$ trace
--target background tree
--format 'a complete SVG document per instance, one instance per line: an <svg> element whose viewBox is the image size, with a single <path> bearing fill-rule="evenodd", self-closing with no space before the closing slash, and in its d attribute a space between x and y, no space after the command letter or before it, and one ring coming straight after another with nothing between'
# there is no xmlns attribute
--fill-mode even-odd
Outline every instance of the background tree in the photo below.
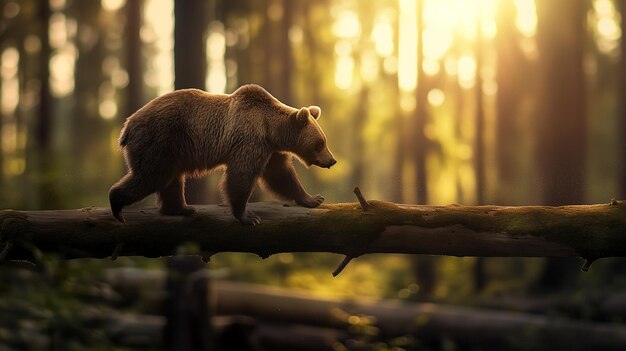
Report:
<svg viewBox="0 0 626 351"><path fill-rule="evenodd" d="M619 140L626 140L626 78L626 52L626 31L626 20L624 20L624 14L626 14L626 0L619 0L619 9L622 15L620 44L621 52L620 80L621 84L620 87L619 100L621 103L617 129L620 133ZM621 157L619 162L620 166L619 171L619 198L626 198L626 150L622 145L620 153Z"/></svg>
<svg viewBox="0 0 626 351"><path fill-rule="evenodd" d="M413 157L415 172L415 194L418 204L424 205L429 203L428 182L426 164L426 160L428 152L428 144L425 134L425 126L429 117L427 96L429 89L427 81L427 77L424 71L424 31L425 27L424 4L425 0L417 0L417 58L417 85L415 94L416 105L414 114L412 139ZM419 293L422 297L427 299L431 297L434 291L436 283L436 257L432 256L421 255L413 257L413 265L419 287Z"/></svg>
<svg viewBox="0 0 626 351"><path fill-rule="evenodd" d="M193 0L187 1L175 0L174 12L175 16L174 37L174 68L175 76L174 85L175 89L195 88L205 90L205 84L207 68L206 53L206 31L208 23L208 2L201 0ZM205 178L194 179L187 177L185 187L185 197L189 204L207 203L210 198L208 184Z"/></svg>
<svg viewBox="0 0 626 351"><path fill-rule="evenodd" d="M585 21L588 8L584 2L573 3L563 0L537 3L538 22L537 29L538 50L540 57L541 94L539 98L540 106L536 122L538 172L543 196L543 203L547 205L561 205L585 202L585 151L587 143L586 128L586 108L585 77L583 69L584 45L586 41L585 28ZM571 260L555 259L548 259L543 274L538 283L541 288L555 289L568 280L576 270L571 267Z"/></svg>
<svg viewBox="0 0 626 351"><path fill-rule="evenodd" d="M197 277L203 277L207 266L196 257L177 256L168 260L168 278L167 289L168 297L165 301L165 313L168 322L164 330L164 340L168 350L211 350L213 346L210 320L212 315L208 301L208 280L198 280ZM174 0L174 14L175 18L174 35L174 55L175 89L195 88L205 90L205 81L207 73L206 34L208 23L208 2L201 0ZM210 199L207 179L186 179L185 196L188 203L207 203Z"/></svg>
<svg viewBox="0 0 626 351"><path fill-rule="evenodd" d="M483 80L481 76L481 72L484 63L483 59L484 53L482 27L482 23L479 17L476 22L476 37L474 50L477 70L476 76L475 97L475 118L474 163L474 168L476 183L476 203L480 205L485 204L486 181L485 140L485 112L483 90ZM478 257L475 261L473 272L474 278L474 287L477 291L481 291L485 288L486 281L485 262L484 258Z"/></svg>
<svg viewBox="0 0 626 351"><path fill-rule="evenodd" d="M120 114L122 122L129 116L142 107L144 103L143 74L143 59L142 46L140 34L142 22L141 10L142 8L142 0L126 1L126 22L125 26L126 50L126 63L128 75L128 80L125 113Z"/></svg>
<svg viewBox="0 0 626 351"><path fill-rule="evenodd" d="M521 97L528 84L523 73L527 67L523 53L520 47L521 36L515 25L515 20L517 13L513 0L504 0L499 2L497 22L498 30L495 40L497 55L497 71L496 78L498 88L496 106L496 157L498 180L499 185L497 195L496 202L500 204L508 204L517 203L517 194L511 190L511 186L519 179L520 167L520 153L518 145L522 142L520 137L523 133L519 116Z"/></svg>

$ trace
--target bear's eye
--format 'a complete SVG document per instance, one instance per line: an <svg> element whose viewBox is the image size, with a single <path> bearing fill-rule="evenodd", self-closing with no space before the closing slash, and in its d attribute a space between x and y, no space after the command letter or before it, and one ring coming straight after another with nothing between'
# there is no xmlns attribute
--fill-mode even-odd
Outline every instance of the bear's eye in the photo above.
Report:
<svg viewBox="0 0 626 351"><path fill-rule="evenodd" d="M315 148L317 152L318 151L321 151L324 147L324 142L323 140L319 140L316 144Z"/></svg>

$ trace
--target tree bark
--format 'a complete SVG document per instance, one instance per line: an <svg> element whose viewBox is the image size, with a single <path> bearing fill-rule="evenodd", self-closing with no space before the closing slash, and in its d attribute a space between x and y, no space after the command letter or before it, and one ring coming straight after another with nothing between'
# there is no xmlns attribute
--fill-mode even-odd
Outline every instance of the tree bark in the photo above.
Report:
<svg viewBox="0 0 626 351"><path fill-rule="evenodd" d="M263 217L263 222L255 227L242 225L234 220L226 207L218 205L199 206L197 214L189 217L161 216L156 209L130 209L125 212L126 224L119 223L111 215L109 209L100 208L48 211L22 211L6 210L0 212L0 242L2 246L1 259L34 261L41 252L58 254L62 258L101 258L126 255L153 257L173 255L181 244L194 242L205 259L218 252L249 252L264 257L281 252L329 252L345 254L354 257L369 253L394 253L463 256L505 256L509 257L578 256L591 260L611 256L626 257L626 201L615 201L609 204L552 207L532 206L510 207L488 206L428 206L402 205L372 200L367 212L354 203L324 205L317 209L288 206L274 202L249 204L249 209Z"/></svg>

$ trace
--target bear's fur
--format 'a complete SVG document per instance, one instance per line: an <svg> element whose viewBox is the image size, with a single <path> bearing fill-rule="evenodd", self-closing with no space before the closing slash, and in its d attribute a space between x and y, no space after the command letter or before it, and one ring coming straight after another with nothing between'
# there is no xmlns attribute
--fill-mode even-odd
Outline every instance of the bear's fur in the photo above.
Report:
<svg viewBox="0 0 626 351"><path fill-rule="evenodd" d="M112 212L116 219L122 222L121 209L154 193L158 193L161 203L161 213L168 215L189 215L195 210L187 205L184 196L184 182L186 176L199 176L212 169L222 166L226 167L221 187L235 217L243 223L255 225L260 223L260 218L246 209L247 202L256 181L259 177L266 187L279 196L306 207L317 207L324 201L321 195L312 196L306 192L299 181L292 164L292 155L296 156L306 166L314 165L329 168L336 162L326 144L326 138L316 120L321 114L320 108L315 106L296 109L281 103L259 85L245 85L231 94L211 94L195 89L178 90L153 99L126 120L119 139L129 171L122 179L112 186L109 195Z"/></svg>

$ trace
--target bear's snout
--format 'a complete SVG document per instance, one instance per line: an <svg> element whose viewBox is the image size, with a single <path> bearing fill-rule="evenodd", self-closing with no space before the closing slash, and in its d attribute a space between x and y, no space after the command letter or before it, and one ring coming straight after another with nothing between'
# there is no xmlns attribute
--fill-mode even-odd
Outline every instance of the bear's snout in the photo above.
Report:
<svg viewBox="0 0 626 351"><path fill-rule="evenodd" d="M317 165L323 168L330 168L335 164L338 162L333 158L329 159L331 160L323 161L318 161L314 163Z"/></svg>
<svg viewBox="0 0 626 351"><path fill-rule="evenodd" d="M334 164L338 163L337 162L333 155L328 148L325 148L324 151L317 155L317 160L313 163L316 165L323 168L331 168Z"/></svg>

